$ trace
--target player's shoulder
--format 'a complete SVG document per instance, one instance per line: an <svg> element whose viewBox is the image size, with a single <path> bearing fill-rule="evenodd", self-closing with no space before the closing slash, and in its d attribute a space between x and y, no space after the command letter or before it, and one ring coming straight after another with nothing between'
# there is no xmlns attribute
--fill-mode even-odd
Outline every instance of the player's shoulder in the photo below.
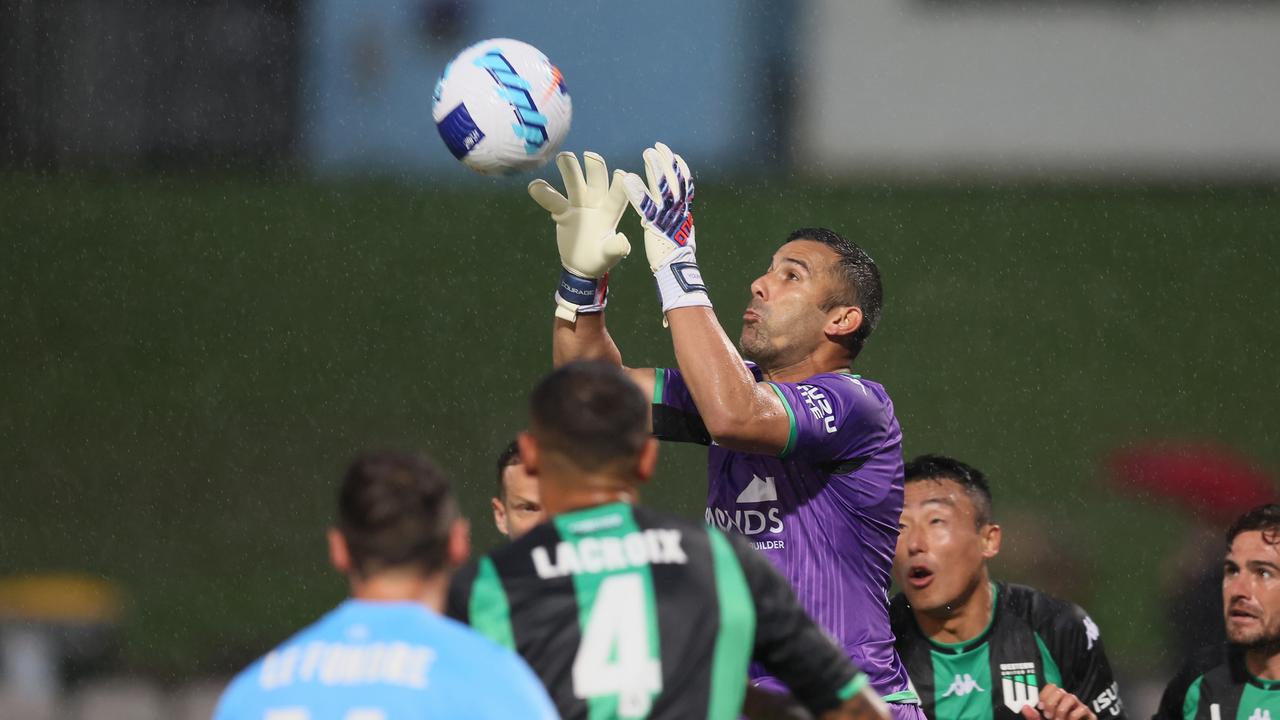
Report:
<svg viewBox="0 0 1280 720"><path fill-rule="evenodd" d="M1095 622L1081 606L1029 586L1013 583L997 582L998 608L1001 615L1021 618L1044 640L1051 645L1065 637L1085 637L1087 648L1092 648L1100 633Z"/></svg>
<svg viewBox="0 0 1280 720"><path fill-rule="evenodd" d="M670 528L704 535L709 531L709 527L703 521L690 519L682 515L666 511L643 506L635 505L631 509L637 525L642 529L651 529Z"/></svg>
<svg viewBox="0 0 1280 720"><path fill-rule="evenodd" d="M1243 661L1243 654L1238 647L1225 643L1219 643L1202 648L1188 656L1180 668L1176 676L1189 684L1198 678L1212 673L1226 677L1237 683L1247 682L1249 675Z"/></svg>
<svg viewBox="0 0 1280 720"><path fill-rule="evenodd" d="M828 372L814 375L794 384L806 400L815 391L833 399L848 410L852 410L862 414L893 416L893 403L886 390L880 383L849 372Z"/></svg>
<svg viewBox="0 0 1280 720"><path fill-rule="evenodd" d="M1221 643L1202 648L1188 656L1166 685L1155 719L1181 719L1185 717L1185 704L1188 692L1198 682L1209 682L1220 692L1232 686L1241 686L1248 682L1250 677L1244 665L1240 650L1225 643Z"/></svg>
<svg viewBox="0 0 1280 720"><path fill-rule="evenodd" d="M213 716L214 720L227 720L244 716L245 708L252 708L258 700L264 687L263 678L264 666L272 657L280 657L292 648L320 638L325 635L325 628L332 620L333 616L343 609L342 604L328 613L297 632L255 660L235 675L222 693Z"/></svg>
<svg viewBox="0 0 1280 720"><path fill-rule="evenodd" d="M237 674L222 692L212 717L215 720L231 720L245 716L244 708L251 703L259 685L257 681L265 657L258 659Z"/></svg>

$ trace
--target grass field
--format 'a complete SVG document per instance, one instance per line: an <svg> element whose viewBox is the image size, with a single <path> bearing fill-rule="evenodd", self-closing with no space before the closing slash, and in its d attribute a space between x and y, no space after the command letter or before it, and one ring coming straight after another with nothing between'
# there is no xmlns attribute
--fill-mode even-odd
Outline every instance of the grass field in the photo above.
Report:
<svg viewBox="0 0 1280 720"><path fill-rule="evenodd" d="M487 516L493 456L522 421L524 393L549 365L549 328L557 263L550 224L516 183L466 193L433 187L246 179L53 179L0 176L0 483L0 574L53 569L83 570L117 580L130 596L124 659L167 678L223 670L261 651L338 600L345 589L325 568L322 535L344 460L365 445L405 445L430 451L454 474L481 550L497 540ZM724 324L735 337L748 285L785 233L801 225L828 225L864 242L881 264L888 290L885 317L858 368L891 390L904 428L907 454L938 450L969 459L993 476L998 513L1036 514L1043 526L1006 539L1007 546L1048 542L1082 570L1071 596L1092 610L1118 664L1141 668L1162 659L1161 563L1182 534L1182 516L1152 498L1118 497L1107 490L1100 460L1110 448L1146 438L1220 438L1273 470L1280 469L1276 368L1280 365L1280 191L1266 189L776 187L708 181L698 188L699 257ZM670 364L673 357L641 251L613 275L609 323L631 365ZM668 448L648 502L700 517L705 479L701 449ZM623 224L639 248L638 227L630 217Z"/></svg>

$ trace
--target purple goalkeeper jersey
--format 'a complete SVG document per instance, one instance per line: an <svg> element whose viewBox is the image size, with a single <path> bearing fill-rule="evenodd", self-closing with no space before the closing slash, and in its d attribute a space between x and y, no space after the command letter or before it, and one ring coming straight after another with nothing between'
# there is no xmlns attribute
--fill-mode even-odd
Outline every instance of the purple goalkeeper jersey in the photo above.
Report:
<svg viewBox="0 0 1280 720"><path fill-rule="evenodd" d="M805 608L869 677L874 688L887 699L910 703L915 699L904 667L896 653L888 613L888 587L903 501L902 435L891 401L881 385L848 373L823 373L798 383L769 383L783 403L790 418L790 436L778 457L731 451L712 443L679 370L658 368L655 376L654 432L660 439L709 443L707 523L743 535L785 575ZM767 686L776 684L754 665L751 676ZM759 369L748 363L757 380L762 379Z"/></svg>

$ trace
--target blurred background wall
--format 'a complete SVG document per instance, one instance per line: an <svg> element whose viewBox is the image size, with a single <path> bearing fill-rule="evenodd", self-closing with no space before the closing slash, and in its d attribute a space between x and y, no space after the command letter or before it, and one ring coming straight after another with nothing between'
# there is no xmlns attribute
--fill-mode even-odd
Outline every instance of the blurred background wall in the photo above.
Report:
<svg viewBox="0 0 1280 720"><path fill-rule="evenodd" d="M794 140L799 166L808 171L839 174L878 172L901 176L981 175L1187 179L1224 178L1274 178L1280 175L1280 84L1275 69L1280 66L1280 7L1271 2L1006 2L923 0L816 0L804 16L802 91Z"/></svg>
<svg viewBox="0 0 1280 720"><path fill-rule="evenodd" d="M887 313L858 368L890 388L906 434L906 453L951 452L989 472L1008 531L998 573L1063 594L1087 607L1102 629L1135 715L1145 712L1180 652L1188 617L1173 600L1207 582L1211 615L1217 535L1233 511L1224 462L1183 461L1203 495L1173 492L1156 476L1138 484L1113 462L1117 452L1153 444L1166 459L1200 446L1249 466L1256 497L1273 497L1280 415L1269 380L1280 361L1280 286L1275 281L1279 211L1275 4L1243 2L775 2L529 3L512 0L0 1L0 636L0 658L57 657L56 673L26 679L55 693L50 717L86 718L94 707L122 707L127 718L201 716L227 675L338 601L346 589L325 567L322 533L342 466L361 446L401 445L428 450L452 472L481 550L499 540L487 519L496 454L523 422L525 392L548 367L551 292L558 272L550 225L523 190L528 178L479 179L449 157L430 122L429 93L444 62L461 47L492 35L535 43L563 68L576 110L566 149L603 151L613 167L637 168L640 149L662 138L688 158L699 177L699 254L725 328L735 336L748 286L782 237L797 226L830 225L868 246L887 277ZM611 278L610 326L631 363L674 363L644 263L630 259ZM703 450L668 446L646 501L700 518L705 495Z"/></svg>

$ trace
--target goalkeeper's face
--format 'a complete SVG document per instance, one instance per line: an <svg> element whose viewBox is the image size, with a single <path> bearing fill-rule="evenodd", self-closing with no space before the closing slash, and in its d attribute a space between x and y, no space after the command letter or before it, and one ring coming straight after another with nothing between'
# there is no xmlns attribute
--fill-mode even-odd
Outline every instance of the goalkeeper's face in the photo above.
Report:
<svg viewBox="0 0 1280 720"><path fill-rule="evenodd" d="M808 240L797 240L784 244L772 257L768 270L751 284L751 300L743 316L743 326L738 345L745 357L755 362L766 371L796 364L812 353L827 338L824 329L830 320L828 311L823 309L835 291L834 268L839 256L824 244Z"/></svg>
<svg viewBox="0 0 1280 720"><path fill-rule="evenodd" d="M1280 547L1274 534L1255 530L1240 533L1233 541L1224 562L1223 597L1227 638L1233 643L1250 647L1273 647L1280 643Z"/></svg>

